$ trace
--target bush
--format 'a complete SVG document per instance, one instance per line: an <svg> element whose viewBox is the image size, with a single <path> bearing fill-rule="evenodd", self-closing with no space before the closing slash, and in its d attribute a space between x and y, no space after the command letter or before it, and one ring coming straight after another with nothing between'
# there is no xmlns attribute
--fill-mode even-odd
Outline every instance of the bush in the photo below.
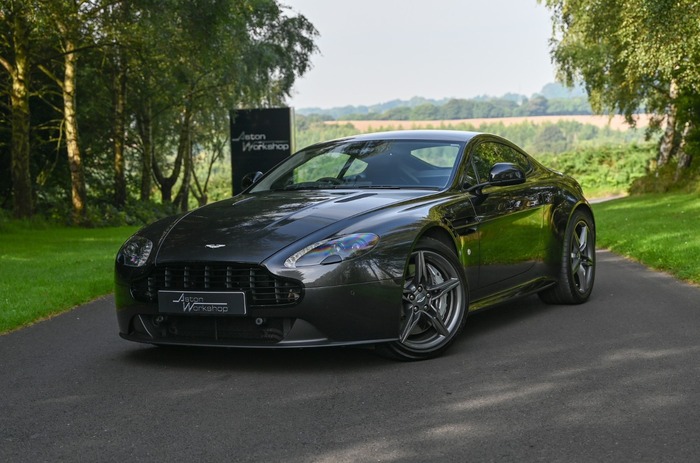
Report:
<svg viewBox="0 0 700 463"><path fill-rule="evenodd" d="M646 175L649 170L649 166L654 154L653 144L639 145L634 145L595 147L586 148L559 154L537 156L538 160L550 168L572 176L578 180L588 197L599 197L627 193L631 183L637 179Z"/></svg>
<svg viewBox="0 0 700 463"><path fill-rule="evenodd" d="M151 201L141 201L133 199L128 199L124 208L120 209L109 202L105 201L92 202L88 211L88 222L90 226L98 227L139 226L146 225L166 216L178 214L176 206L172 204L162 204Z"/></svg>
<svg viewBox="0 0 700 463"><path fill-rule="evenodd" d="M682 176L676 181L676 177L677 164L672 162L663 167L650 172L634 180L630 187L630 194L635 195L639 195L649 193L666 193L670 192L689 193L700 193L700 166L696 159L696 162L682 172Z"/></svg>

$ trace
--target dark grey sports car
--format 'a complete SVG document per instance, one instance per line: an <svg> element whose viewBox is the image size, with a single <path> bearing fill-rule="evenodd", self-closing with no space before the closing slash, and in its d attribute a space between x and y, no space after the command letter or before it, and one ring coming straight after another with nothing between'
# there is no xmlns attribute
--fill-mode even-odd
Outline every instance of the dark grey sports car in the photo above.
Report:
<svg viewBox="0 0 700 463"><path fill-rule="evenodd" d="M592 212L577 181L543 166L507 140L490 134L450 131L403 131L362 135L313 145L291 156L268 173L249 176L250 186L237 196L153 224L140 230L123 245L116 258L115 295L121 337L145 343L243 347L295 347L372 344L385 353L401 359L424 359L438 355L451 344L464 325L468 313L535 292L547 303L578 304L590 298L595 276L595 226Z"/></svg>

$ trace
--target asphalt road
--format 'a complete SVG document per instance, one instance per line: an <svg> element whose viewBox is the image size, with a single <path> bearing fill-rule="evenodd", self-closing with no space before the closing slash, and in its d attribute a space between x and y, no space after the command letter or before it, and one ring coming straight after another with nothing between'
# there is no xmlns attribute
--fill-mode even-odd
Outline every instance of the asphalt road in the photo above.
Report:
<svg viewBox="0 0 700 463"><path fill-rule="evenodd" d="M111 298L104 298L53 319L0 338L0 461L283 461L287 462L424 461L699 461L700 452L700 290L606 252L600 252L596 288L586 306L546 306L535 297L470 317L464 334L444 357L419 363L396 363L360 349L253 351L205 349L164 349L125 342L118 337Z"/></svg>

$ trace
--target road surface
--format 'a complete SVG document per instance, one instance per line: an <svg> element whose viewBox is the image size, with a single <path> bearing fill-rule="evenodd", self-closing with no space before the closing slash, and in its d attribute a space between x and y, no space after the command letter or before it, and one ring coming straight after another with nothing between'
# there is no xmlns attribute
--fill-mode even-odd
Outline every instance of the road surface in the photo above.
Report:
<svg viewBox="0 0 700 463"><path fill-rule="evenodd" d="M386 360L365 349L283 350L163 349L120 340L110 296L60 316L0 338L0 462L75 461L283 461L287 462L566 461L698 461L700 454L700 290L606 252L599 252L597 282L591 301L583 306L547 306L534 297L469 317L466 330L444 357L424 362L403 363Z"/></svg>

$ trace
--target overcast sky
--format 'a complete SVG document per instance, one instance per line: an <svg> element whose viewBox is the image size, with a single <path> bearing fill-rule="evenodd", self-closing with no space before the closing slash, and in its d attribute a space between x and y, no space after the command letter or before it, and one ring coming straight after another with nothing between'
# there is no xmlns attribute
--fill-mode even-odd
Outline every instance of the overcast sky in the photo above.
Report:
<svg viewBox="0 0 700 463"><path fill-rule="evenodd" d="M321 52L313 56L313 68L297 82L289 104L297 108L316 107L327 108L349 105L370 105L396 99L409 99L415 96L438 99L451 97L466 98L482 95L500 96L508 92L530 95L555 79L549 53L551 26L549 11L535 0L281 0L295 12L305 15L320 32L317 44Z"/></svg>

